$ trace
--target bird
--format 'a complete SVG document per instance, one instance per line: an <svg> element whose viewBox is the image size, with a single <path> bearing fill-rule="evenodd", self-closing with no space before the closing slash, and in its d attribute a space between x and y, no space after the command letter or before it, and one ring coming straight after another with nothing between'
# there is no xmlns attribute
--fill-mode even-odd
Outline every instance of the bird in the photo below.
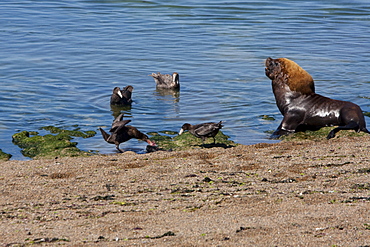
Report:
<svg viewBox="0 0 370 247"><path fill-rule="evenodd" d="M133 86L129 85L127 86L121 90L120 89L119 87L115 87L113 90L113 92L110 100L110 104L113 105L130 105L132 102L132 98Z"/></svg>
<svg viewBox="0 0 370 247"><path fill-rule="evenodd" d="M211 122L192 125L188 123L183 124L182 128L180 129L179 134L180 135L186 130L187 130L193 135L198 138L201 138L203 144L207 137L212 137L213 139L213 144L215 144L215 137L219 131L223 126L221 121L217 123Z"/></svg>
<svg viewBox="0 0 370 247"><path fill-rule="evenodd" d="M115 144L116 148L119 152L123 153L124 151L119 148L120 144L134 138L145 141L151 146L156 146L156 143L148 138L148 136L141 132L136 128L132 126L128 125L127 124L132 121L130 120L123 120L123 114L121 114L113 121L111 129L109 131L111 134L108 133L101 128L99 128L103 137L105 141L111 144Z"/></svg>
<svg viewBox="0 0 370 247"><path fill-rule="evenodd" d="M156 83L156 87L162 89L178 89L180 88L179 79L179 74L176 72L175 71L172 75L166 74L162 74L159 72L157 73L153 73L150 75L148 76L152 76L154 79Z"/></svg>

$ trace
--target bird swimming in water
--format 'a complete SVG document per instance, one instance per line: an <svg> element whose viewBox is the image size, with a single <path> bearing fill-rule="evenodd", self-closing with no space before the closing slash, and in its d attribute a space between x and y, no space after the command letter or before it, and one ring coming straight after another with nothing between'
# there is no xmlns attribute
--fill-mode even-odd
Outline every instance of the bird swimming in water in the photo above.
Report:
<svg viewBox="0 0 370 247"><path fill-rule="evenodd" d="M171 75L167 74L160 74L159 72L157 73L153 73L150 75L148 76L152 76L154 79L156 83L156 87L158 88L165 89L179 89L180 86L179 81L179 74L175 72Z"/></svg>
<svg viewBox="0 0 370 247"><path fill-rule="evenodd" d="M110 100L110 104L113 105L130 105L132 102L132 98L133 86L129 85L127 86L121 90L120 89L119 87L115 87L113 90L113 93Z"/></svg>
<svg viewBox="0 0 370 247"><path fill-rule="evenodd" d="M156 146L155 142L150 140L147 135L146 135L141 132L136 128L132 126L126 125L132 120L122 120L123 118L123 114L120 114L113 122L110 131L111 135L106 132L101 128L99 128L103 137L105 141L111 144L115 144L118 151L123 153L124 151L119 148L120 144L134 138L145 141L151 146Z"/></svg>
<svg viewBox="0 0 370 247"><path fill-rule="evenodd" d="M192 125L188 123L183 124L183 125L180 131L179 130L179 135L180 135L186 130L187 130L193 135L198 138L201 138L203 144L207 137L212 137L213 139L213 144L215 144L215 137L219 131L223 126L221 121L218 123L212 123L214 122L205 123L194 125Z"/></svg>

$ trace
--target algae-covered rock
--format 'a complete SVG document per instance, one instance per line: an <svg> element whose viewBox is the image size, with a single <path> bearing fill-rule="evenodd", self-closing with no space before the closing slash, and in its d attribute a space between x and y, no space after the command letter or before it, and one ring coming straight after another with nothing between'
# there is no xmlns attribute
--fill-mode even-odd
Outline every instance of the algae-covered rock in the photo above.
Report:
<svg viewBox="0 0 370 247"><path fill-rule="evenodd" d="M8 154L4 152L0 149L0 161L5 161L9 160L12 156L11 154Z"/></svg>
<svg viewBox="0 0 370 247"><path fill-rule="evenodd" d="M47 126L40 128L46 130L54 134L59 133L57 134L63 133L67 135L72 136L78 137L87 138L95 136L96 132L94 131L80 131L80 128L77 127L75 130L70 130L62 129L57 127L51 126Z"/></svg>
<svg viewBox="0 0 370 247"><path fill-rule="evenodd" d="M281 140L286 141L292 141L311 140L315 140L313 141L320 140L326 140L327 136L331 130L335 128L336 127L324 127L320 129L315 131L308 130L303 132L299 132L280 137ZM338 132L337 132L334 138L342 138L356 136L365 136L369 135L369 134L362 132L357 133L356 131L352 130L342 130Z"/></svg>
<svg viewBox="0 0 370 247"><path fill-rule="evenodd" d="M97 133L95 131L83 132L75 130L71 131L69 130L65 130L50 126L41 128L47 130L53 133L57 133L56 135L48 134L42 136L37 132L22 131L13 135L13 143L19 146L22 150L22 154L27 157L36 158L46 157L67 156L82 156L90 154L77 148L77 142L71 142L73 136L87 138L95 135Z"/></svg>
<svg viewBox="0 0 370 247"><path fill-rule="evenodd" d="M188 132L184 132L182 135L177 135L177 132L169 131L162 131L158 132L153 132L147 133L150 137L151 140L155 141L161 150L170 150L175 151L184 150L202 147L206 148L217 147L222 147L226 148L238 145L229 139L229 136L223 134L221 130L215 137L216 142L213 145L213 138L207 138L202 146L202 140L192 135ZM168 134L166 135L161 135L160 133Z"/></svg>
<svg viewBox="0 0 370 247"><path fill-rule="evenodd" d="M178 133L178 132L167 130L163 130L165 131L159 131L159 133L161 133L171 135L177 135Z"/></svg>

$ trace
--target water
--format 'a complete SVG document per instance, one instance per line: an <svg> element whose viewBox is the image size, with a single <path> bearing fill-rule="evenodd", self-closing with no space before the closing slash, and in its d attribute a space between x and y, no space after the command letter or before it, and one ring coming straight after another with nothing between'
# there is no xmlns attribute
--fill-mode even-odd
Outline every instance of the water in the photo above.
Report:
<svg viewBox="0 0 370 247"><path fill-rule="evenodd" d="M370 49L370 2L333 0L307 1L296 0L280 1L267 0L257 1L213 1L207 4L196 1L118 1L44 1L0 2L0 76L1 80L0 113L0 138L2 150L13 155L13 159L26 159L12 142L11 136L18 131L33 130L49 125L72 129L74 124L85 130L96 130L100 126L108 129L113 119L109 98L113 87L131 84L134 88L132 108L122 110L137 128L144 132L166 130L178 131L184 122L194 123L225 120L223 132L236 142L246 144L269 142L267 132L276 129L282 118L275 104L270 81L264 74L264 60L268 57L287 57L297 62L314 77L317 92L329 97L351 101L360 105L365 112L370 111L369 65ZM149 75L153 72L170 73L175 71L180 74L181 92L177 95L163 95L156 91L154 81ZM98 150L103 153L115 152L114 146L104 142L99 132L94 138L76 139L79 148L86 150ZM147 143L131 140L120 146L124 149L142 152ZM273 116L275 121L262 120L261 115ZM370 119L366 117L369 128Z"/></svg>

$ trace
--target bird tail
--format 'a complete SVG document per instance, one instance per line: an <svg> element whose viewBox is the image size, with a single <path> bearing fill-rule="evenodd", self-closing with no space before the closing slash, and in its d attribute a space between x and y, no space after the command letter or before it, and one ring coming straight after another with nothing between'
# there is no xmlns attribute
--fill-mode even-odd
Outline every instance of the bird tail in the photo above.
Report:
<svg viewBox="0 0 370 247"><path fill-rule="evenodd" d="M105 141L108 141L108 138L111 136L101 128L98 129L100 130L103 137Z"/></svg>

